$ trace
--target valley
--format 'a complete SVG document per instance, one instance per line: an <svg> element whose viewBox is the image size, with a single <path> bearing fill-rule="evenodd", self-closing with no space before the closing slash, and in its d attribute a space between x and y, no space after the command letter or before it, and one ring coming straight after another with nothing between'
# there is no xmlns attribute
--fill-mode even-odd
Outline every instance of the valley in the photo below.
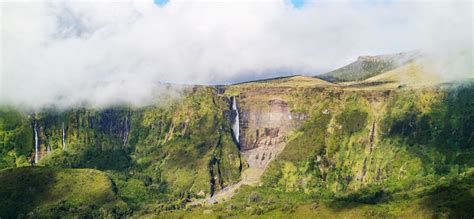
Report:
<svg viewBox="0 0 474 219"><path fill-rule="evenodd" d="M288 216L309 218L344 217L472 217L474 212L470 205L474 200L474 79L446 82L431 76L413 60L402 55L401 65L364 68L364 78L352 79L353 75L359 68L350 67L350 73L337 73L338 80L301 76L294 76L221 86L189 86L182 90L180 96L161 97L154 103L144 106L119 105L101 109L84 107L67 109L47 108L40 111L26 111L11 107L2 107L0 111L0 194L1 198L0 217L39 217L79 215L97 217L164 217L207 218L211 215L217 217L284 217ZM381 59L366 57L359 59L366 66L378 66L390 57Z"/></svg>

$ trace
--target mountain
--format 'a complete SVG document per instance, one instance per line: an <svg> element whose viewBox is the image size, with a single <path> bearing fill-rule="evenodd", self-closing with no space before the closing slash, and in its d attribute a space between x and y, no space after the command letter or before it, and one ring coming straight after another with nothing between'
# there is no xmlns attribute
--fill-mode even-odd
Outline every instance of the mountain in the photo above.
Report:
<svg viewBox="0 0 474 219"><path fill-rule="evenodd" d="M271 79L218 87L204 86L185 87L181 96L161 96L158 103L140 107L123 105L97 109L82 107L61 110L52 108L34 112L6 106L0 109L0 218L26 217L183 217L188 218L231 217L293 217L300 218L323 217L443 217L466 218L474 216L471 205L474 201L474 81L443 83L435 79L429 83L420 83L419 77L427 77L414 62L410 61L361 81L334 83L313 77L297 76ZM39 161L35 165L35 154Z"/></svg>
<svg viewBox="0 0 474 219"><path fill-rule="evenodd" d="M421 56L418 51L407 52L387 55L369 56L359 56L357 60L354 62L342 67L324 74L315 77L332 82L360 81L381 74L381 73L395 69L405 64L415 60Z"/></svg>

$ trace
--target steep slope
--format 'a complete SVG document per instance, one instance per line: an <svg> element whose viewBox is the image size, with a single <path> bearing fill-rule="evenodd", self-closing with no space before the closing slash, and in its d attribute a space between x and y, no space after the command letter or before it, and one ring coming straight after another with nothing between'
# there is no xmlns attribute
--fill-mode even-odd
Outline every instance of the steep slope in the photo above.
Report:
<svg viewBox="0 0 474 219"><path fill-rule="evenodd" d="M383 72L377 75L361 81L341 82L340 81L339 85L351 90L389 90L405 88L406 89L415 89L424 88L435 87L440 84L449 82L440 77L440 74L430 71L423 65L418 61L411 61L394 69L389 71Z"/></svg>
<svg viewBox="0 0 474 219"><path fill-rule="evenodd" d="M29 120L23 115L15 109L8 107L0 107L0 169L11 167L24 166L31 165L27 158L31 153L31 145L33 145L33 132Z"/></svg>
<svg viewBox="0 0 474 219"><path fill-rule="evenodd" d="M236 88L238 89L247 87L251 88L260 87L288 87L292 88L299 87L312 87L316 86L323 87L334 86L338 85L331 83L327 81L312 77L297 75L299 76L294 76L284 77L254 81L237 84L230 87L231 89Z"/></svg>
<svg viewBox="0 0 474 219"><path fill-rule="evenodd" d="M100 171L89 169L61 169L39 168L26 167L28 168L5 169L0 171L0 198L0 217L5 218L28 217L26 218L43 217L63 217L67 215L75 215L81 217L85 217L88 215L94 215L97 217L119 217L129 214L127 204L120 199L114 192L115 188L113 183L105 174Z"/></svg>
<svg viewBox="0 0 474 219"><path fill-rule="evenodd" d="M326 91L321 94L311 93L303 99L293 100L300 104L298 108L310 115L307 120L288 142L285 148L264 174L263 185L282 191L301 191L321 197L340 196L340 200L352 202L378 204L394 198L396 193L401 189L409 193L416 187L407 186L417 181L436 187L432 180L437 181L446 176L460 176L474 167L471 159L474 149L474 128L472 124L474 120L474 87L471 82L460 86L386 92L382 91L336 92ZM456 209L463 207L460 203L450 207L445 203L434 201L443 207L432 209L430 214L471 215L472 211ZM401 214L397 211L404 208L400 204L395 212L383 210L379 212L386 216ZM474 195L470 194L458 202L474 201ZM468 183L466 191L474 189L473 183ZM354 194L349 197L342 194Z"/></svg>
<svg viewBox="0 0 474 219"><path fill-rule="evenodd" d="M355 90L349 86L311 87L291 87L274 84L270 86L230 86L223 95L236 95L241 117L240 146L249 170L265 170L253 173L260 186L250 187L241 183L231 187L233 198L219 204L190 210L164 213L163 216L206 217L206 211L222 216L243 215L257 215L271 218L292 215L296 217L309 217L316 215L343 217L393 217L397 216L418 217L468 217L474 215L469 206L474 199L473 162L472 162L474 131L474 84L470 82L456 84L432 84L428 86L403 89L372 89L368 87Z"/></svg>
<svg viewBox="0 0 474 219"><path fill-rule="evenodd" d="M307 116L301 113L290 113L288 103L289 95L295 91L295 87L290 87L291 84L303 81L296 89L303 89L310 86L322 87L322 85L334 86L329 83L306 77L299 76L289 78L272 80L261 82L255 82L228 87L223 95L235 101L239 115L239 119L240 134L237 139L239 143L240 152L245 161L245 169L242 173L241 181L225 188L214 196L207 199L191 203L194 205L201 203L214 203L229 200L242 185L249 185L258 186L262 175L271 161L275 159L285 146L285 141L287 137Z"/></svg>
<svg viewBox="0 0 474 219"><path fill-rule="evenodd" d="M442 166L449 165L467 154L472 153L474 143L472 122L474 118L472 83L458 87L430 88L417 90L369 91L324 91L320 93L308 93L304 99L295 98L298 108L308 115L308 119L294 135L278 158L282 163L272 163L274 170L283 171L279 173L268 172L267 185L278 185L280 182L285 190L297 189L309 182L301 181L301 177L291 177L306 175L298 167L307 166L324 181L327 188L334 191L355 189L372 182L380 182L391 178L396 179L410 173L416 175L421 172L434 173L442 174L451 171L446 169L441 171ZM440 160L423 160L429 156L439 157L448 156ZM464 168L470 168L472 164L468 162ZM392 160L396 157L408 159ZM305 190L315 187L303 188ZM410 164L410 158L414 163Z"/></svg>
<svg viewBox="0 0 474 219"><path fill-rule="evenodd" d="M412 85L421 84L430 85L442 82L442 80L438 74L424 70L422 66L418 62L412 61L395 69L388 71L373 77L369 78L364 81L369 83L374 82L394 82L400 84L408 85Z"/></svg>
<svg viewBox="0 0 474 219"><path fill-rule="evenodd" d="M165 97L160 103L142 107L116 106L104 109L78 108L65 110L49 109L34 113L27 113L8 108L0 109L1 168L29 165L44 166L53 168L33 168L32 171L49 171L41 181L53 178L57 171L68 171L72 168L94 168L98 175L109 177L116 198L124 203L117 204L119 216L179 217L240 216L262 215L269 217L309 217L316 215L343 217L393 217L400 216L423 217L471 217L474 213L469 207L474 199L473 163L474 127L474 85L472 81L443 84L433 81L422 86L411 86L423 78L415 62L411 62L361 82L340 83L335 84L314 78L296 76L218 87L192 87L184 91L180 97ZM47 208L39 202L24 202L20 199L13 199L13 203L2 204L10 209L17 207L40 216L52 216L46 210L61 205L61 216L72 216L79 205L63 205L55 201ZM14 181L0 180L0 187L9 188ZM96 210L83 213L91 217L99 215ZM35 147L40 161L34 165ZM75 201L74 196L66 196L65 202ZM76 182L75 177L66 177L70 183ZM42 197L53 194L46 190ZM80 173L76 178L84 183ZM13 169L19 173L25 170ZM93 206L103 206L101 202Z"/></svg>
<svg viewBox="0 0 474 219"><path fill-rule="evenodd" d="M92 168L106 171L117 187L119 196L125 200L133 211L150 211L179 208L185 204L188 199L195 197L206 197L239 180L242 168L242 163L237 146L232 139L229 116L229 104L227 99L218 96L215 89L206 87L195 87L185 91L180 98L170 97L166 100L159 101L164 104L135 108L120 106L104 109L95 109L81 108L62 111L50 109L32 114L5 109L3 119L2 134L7 137L2 138L2 159L6 166L34 165L61 168ZM37 136L39 163L34 164L36 138Z"/></svg>
<svg viewBox="0 0 474 219"><path fill-rule="evenodd" d="M384 72L392 70L401 66L409 62L414 60L420 56L418 51L409 52L386 55L370 56L361 56L354 62L350 64L335 70L315 77L332 82L360 81L377 75Z"/></svg>

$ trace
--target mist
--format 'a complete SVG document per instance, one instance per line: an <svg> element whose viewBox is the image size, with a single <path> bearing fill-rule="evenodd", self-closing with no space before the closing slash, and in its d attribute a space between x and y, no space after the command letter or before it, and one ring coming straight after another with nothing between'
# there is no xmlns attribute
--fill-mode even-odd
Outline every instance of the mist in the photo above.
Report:
<svg viewBox="0 0 474 219"><path fill-rule="evenodd" d="M460 80L473 77L473 42L472 1L437 2L419 1L330 1L306 2L302 7L296 8L288 1L189 1L171 0L167 4L159 6L150 1L41 1L23 2L1 1L1 45L0 104L22 105L34 108L55 105L66 107L86 102L96 105L107 105L116 103L143 104L156 100L156 95L165 93L179 97L179 92L171 91L162 83L185 84L228 84L267 77L298 74L317 75L335 69L351 62L361 55L374 55L400 52L419 49L425 52L433 70L447 80Z"/></svg>

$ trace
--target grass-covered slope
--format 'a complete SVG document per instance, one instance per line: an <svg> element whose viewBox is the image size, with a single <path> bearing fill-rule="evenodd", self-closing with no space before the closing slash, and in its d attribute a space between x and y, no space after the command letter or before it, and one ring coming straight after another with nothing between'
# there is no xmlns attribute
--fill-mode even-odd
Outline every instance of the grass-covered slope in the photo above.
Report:
<svg viewBox="0 0 474 219"><path fill-rule="evenodd" d="M195 87L186 91L178 98L161 99L160 103L142 107L117 106L106 109L93 109L79 108L62 111L50 109L32 114L5 107L0 110L0 168L17 167L0 171L0 212L8 218L29 215L69 217L75 215L91 217L125 216L176 217L284 217L291 216L299 218L324 217L470 217L474 215L470 203L474 202L474 125L474 83L470 82L416 87L383 87L375 89L362 83L357 89L343 83L337 85L317 79L298 76L229 86L224 91L209 87ZM272 147L271 140L281 140L285 145L283 150L266 168L259 187L242 186L230 201L206 206L190 207L189 203L211 195L239 181L246 162L232 138L230 123L229 96L237 96L240 113L242 144L248 144L249 136L259 136L259 147ZM31 164L34 150L34 123L38 131L41 159L37 168L17 168ZM392 76L382 75L376 81L388 80ZM275 136L271 130L279 130ZM65 142L63 146L63 125Z"/></svg>
<svg viewBox="0 0 474 219"><path fill-rule="evenodd" d="M13 167L26 166L30 164L28 157L31 152L31 145L33 145L33 136L31 127L28 119L23 115L14 109L6 107L0 107L0 169L9 167Z"/></svg>
<svg viewBox="0 0 474 219"><path fill-rule="evenodd" d="M158 218L167 217L176 218L180 217L189 218L298 218L391 218L395 217L412 218L471 218L474 212L470 205L474 200L474 175L472 171L461 175L440 178L419 177L396 184L382 184L362 189L357 192L335 195L325 199L317 194L309 194L301 192L288 192L277 190L267 187L257 187L243 186L231 201L203 208L194 208L185 210L164 212L154 217Z"/></svg>
<svg viewBox="0 0 474 219"><path fill-rule="evenodd" d="M311 116L292 137L279 157L270 165L263 178L264 185L277 190L291 192L298 191L338 202L343 199L346 203L380 204L388 202L396 204L382 206L379 213L385 212L384 216L398 216L406 206L398 203L406 198L398 193L405 191L407 200L411 201L428 194L420 191L418 187L429 189L439 186L447 178L455 180L473 169L474 135L474 88L472 83L449 88L379 92L355 92L321 95L310 95L302 98L296 95L294 102L298 108L307 112ZM473 215L465 203L474 200L472 175L463 181L462 189L452 189L452 196L463 196L446 202L432 198L433 208L430 212L442 215ZM440 195L433 191L430 195Z"/></svg>
<svg viewBox="0 0 474 219"><path fill-rule="evenodd" d="M414 62L410 62L393 70L391 70L383 73L367 79L364 81L368 83L373 82L396 82L400 84L417 84L415 83L422 84L420 83L429 84L433 84L438 83L442 81L439 74L427 71L420 63Z"/></svg>
<svg viewBox="0 0 474 219"><path fill-rule="evenodd" d="M270 165L263 175L262 185L258 187L243 186L230 201L211 206L175 211L162 212L159 216L205 218L212 216L223 217L277 218L282 217L309 218L355 218L378 217L437 218L468 218L474 216L474 211L471 206L474 201L474 164L472 160L474 148L474 87L472 81L460 84L425 87L421 89L367 90L355 90L338 87L319 89L283 89L278 97L288 102L292 112L308 115L307 119L286 140L286 147ZM228 92L249 95L249 90L254 95L259 95L262 104L275 96L264 91L278 92L278 87L248 87L232 88ZM240 105L244 110L245 102L241 100Z"/></svg>
<svg viewBox="0 0 474 219"><path fill-rule="evenodd" d="M361 81L371 77L375 76L384 72L392 70L400 66L413 60L418 56L418 52L407 52L405 53L401 53L388 55L368 56L361 56L354 62L342 67L327 73L320 75L315 77L332 82Z"/></svg>
<svg viewBox="0 0 474 219"><path fill-rule="evenodd" d="M231 90L235 88L239 89L248 88L263 88L268 87L266 88L279 87L289 87L293 88L304 87L331 87L336 85L327 81L312 77L297 75L299 76L293 76L276 78L253 81L237 84L230 87Z"/></svg>
<svg viewBox="0 0 474 219"><path fill-rule="evenodd" d="M54 168L92 168L104 171L115 183L118 196L125 201L135 214L180 208L191 198L205 197L239 180L242 166L238 148L232 139L228 114L229 106L226 98L220 97L214 88L197 87L183 91L182 96L159 100L160 104L152 105L138 108L119 106L103 109L93 109L81 108L62 111L50 109L32 114L4 110L7 116L2 117L3 121L9 119L17 123L4 122L0 133L8 137L2 138L2 158L5 167L17 167L23 165L31 165L34 154L33 129L36 122L38 134L41 160L38 165ZM62 141L63 125L65 132L65 145Z"/></svg>
<svg viewBox="0 0 474 219"><path fill-rule="evenodd" d="M0 171L0 217L5 218L15 218L19 217L38 218L65 217L75 216L80 217L90 216L101 217L118 217L127 215L129 212L127 205L115 193L115 186L106 174L97 170L89 169L64 169L24 167L24 168L5 169Z"/></svg>

